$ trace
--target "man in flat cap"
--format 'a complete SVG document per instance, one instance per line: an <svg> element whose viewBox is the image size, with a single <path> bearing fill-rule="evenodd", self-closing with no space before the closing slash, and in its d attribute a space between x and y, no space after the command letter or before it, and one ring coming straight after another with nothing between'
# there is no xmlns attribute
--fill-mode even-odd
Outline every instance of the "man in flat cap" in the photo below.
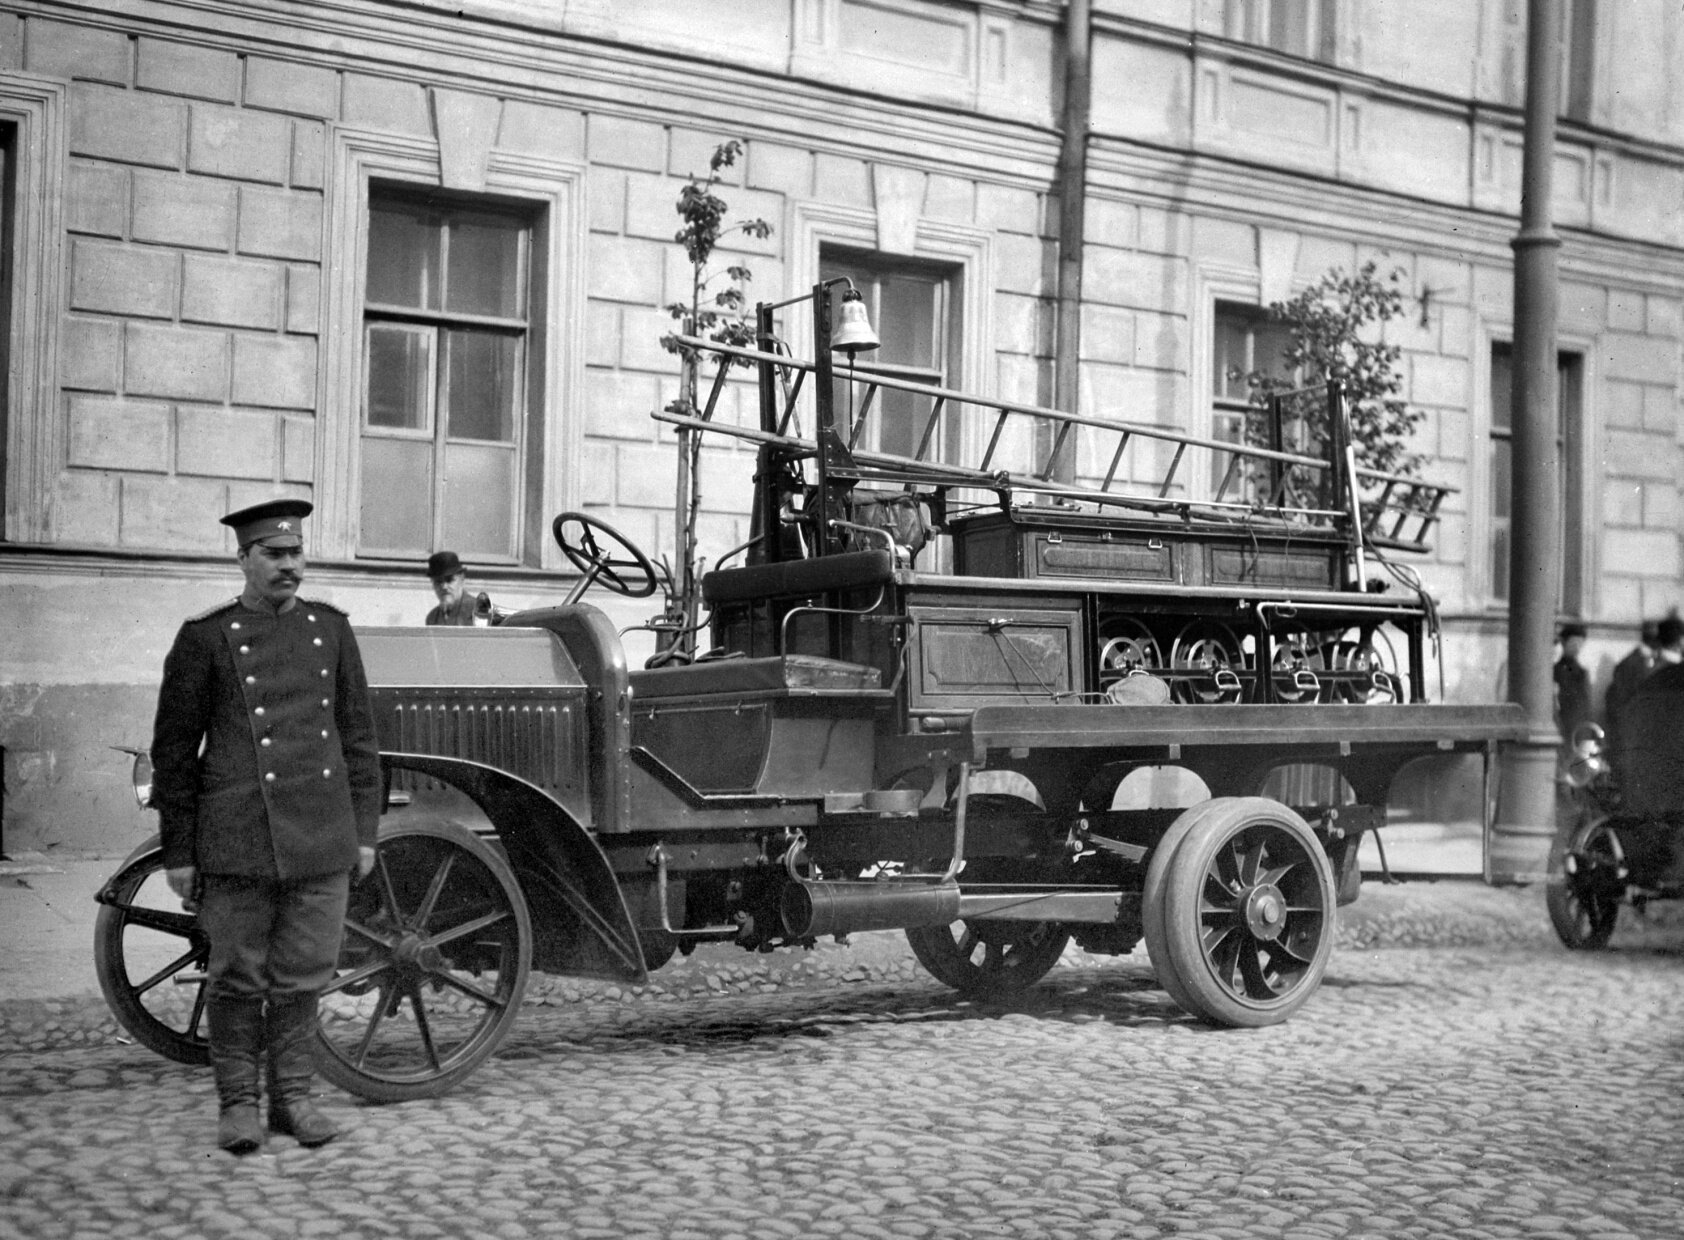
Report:
<svg viewBox="0 0 1684 1240"><path fill-rule="evenodd" d="M304 567L302 523L313 507L306 501L281 498L221 518L234 529L245 586L240 595L184 622L166 659L151 750L154 766L153 803L160 812L163 859L169 884L196 912L210 942L207 990L208 1040L219 1100L218 1144L238 1155L262 1145L260 1064L267 1060L268 1129L315 1147L333 1139L339 1130L310 1100L318 995L335 974L352 871L365 876L372 868L383 791L376 736L362 659L345 613L327 603L296 597Z"/></svg>
<svg viewBox="0 0 1684 1240"><path fill-rule="evenodd" d="M467 575L465 567L455 552L444 549L431 555L427 563L427 572L439 602L425 617L426 626L483 626L497 623L502 618L494 610L486 592L470 595L467 590Z"/></svg>

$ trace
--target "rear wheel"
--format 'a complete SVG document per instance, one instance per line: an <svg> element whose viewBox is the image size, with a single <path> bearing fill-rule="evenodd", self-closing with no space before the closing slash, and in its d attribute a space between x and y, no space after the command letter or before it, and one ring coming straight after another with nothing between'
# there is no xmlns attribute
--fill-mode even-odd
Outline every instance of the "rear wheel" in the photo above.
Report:
<svg viewBox="0 0 1684 1240"><path fill-rule="evenodd" d="M1057 963L1070 937L1061 923L981 919L936 926L909 928L905 932L914 956L934 977L968 997L982 999L1005 999L1031 988ZM1043 812L1034 800L1004 793L972 793L967 807L973 821L1033 816ZM977 882L1016 881L1024 877L1020 868L981 859L968 865L964 875ZM931 862L932 868L946 862Z"/></svg>
<svg viewBox="0 0 1684 1240"><path fill-rule="evenodd" d="M1153 851L1145 879L1142 896L1142 919L1143 937L1160 984L1169 996L1187 1012L1196 1012L1192 1000L1182 988L1169 959L1164 909L1165 893L1175 852L1183 839L1216 806L1229 798L1217 798L1195 805L1178 816L1161 838Z"/></svg>
<svg viewBox="0 0 1684 1240"><path fill-rule="evenodd" d="M1546 906L1554 929L1566 948L1577 950L1601 950L1607 947L1616 926L1626 884L1627 862L1618 835L1605 818L1576 827L1551 860L1546 888Z"/></svg>
<svg viewBox="0 0 1684 1240"><path fill-rule="evenodd" d="M210 1062L205 1017L205 976L210 944L195 915L183 909L181 899L167 886L161 852L155 839L131 853L100 893L101 907L95 922L94 960L97 979L107 1002L120 1025L143 1046L173 1061L196 1066Z"/></svg>
<svg viewBox="0 0 1684 1240"><path fill-rule="evenodd" d="M1213 1024L1237 1027L1265 1026L1283 1021L1305 1003L1319 984L1331 955L1335 926L1335 898L1332 871L1319 841L1300 817L1282 804L1262 797L1218 798L1191 825L1168 861L1160 899L1164 960L1157 962L1161 978L1168 971L1191 1012Z"/></svg>
<svg viewBox="0 0 1684 1240"><path fill-rule="evenodd" d="M1059 923L1006 921L989 919L907 929L906 934L915 957L937 979L970 998L997 999L1017 995L1037 983L1058 961L1070 937Z"/></svg>
<svg viewBox="0 0 1684 1240"><path fill-rule="evenodd" d="M528 977L532 943L529 913L516 879L503 857L473 832L451 821L403 820L382 827L375 870L352 888L337 976L322 997L317 1060L322 1075L349 1092L381 1103L437 1096L458 1084L496 1050L513 1026Z"/></svg>

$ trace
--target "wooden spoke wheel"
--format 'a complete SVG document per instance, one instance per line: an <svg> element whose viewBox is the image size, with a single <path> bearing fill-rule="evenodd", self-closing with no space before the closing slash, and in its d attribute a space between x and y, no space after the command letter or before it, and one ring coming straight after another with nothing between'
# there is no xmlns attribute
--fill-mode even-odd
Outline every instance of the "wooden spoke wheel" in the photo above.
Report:
<svg viewBox="0 0 1684 1240"><path fill-rule="evenodd" d="M512 1028L527 981L532 947L531 919L518 883L503 857L476 834L453 822L402 820L382 826L375 870L352 888L337 975L322 997L317 1062L323 1076L351 1093L383 1103L440 1095L459 1083L493 1053Z"/></svg>
<svg viewBox="0 0 1684 1240"><path fill-rule="evenodd" d="M1282 804L1259 796L1216 799L1185 829L1168 860L1155 901L1162 924L1156 929L1161 957L1154 960L1168 990L1201 1019L1220 1026L1255 1027L1282 1022L1307 1001L1319 984L1331 954L1335 930L1335 891L1331 868L1319 841L1300 817Z"/></svg>
<svg viewBox="0 0 1684 1240"><path fill-rule="evenodd" d="M1068 932L1058 923L981 920L907 929L906 935L915 957L934 977L970 998L1002 999L1020 993L1037 983L1056 963L1069 939Z"/></svg>
<svg viewBox="0 0 1684 1240"><path fill-rule="evenodd" d="M1352 630L1327 645L1324 655L1334 701L1363 704L1392 704L1408 701L1407 686L1394 648L1385 634L1377 630L1367 631Z"/></svg>
<svg viewBox="0 0 1684 1240"><path fill-rule="evenodd" d="M154 839L132 852L100 893L101 905L95 924L94 961L99 985L118 1023L143 1046L174 1061L195 1066L209 1063L205 1002L205 976L210 944L194 913L187 912L166 881L161 850Z"/></svg>
<svg viewBox="0 0 1684 1240"><path fill-rule="evenodd" d="M1579 825L1553 850L1545 892L1548 914L1559 939L1568 949L1593 951L1606 949L1615 928L1627 885L1628 863L1618 835L1607 818Z"/></svg>
<svg viewBox="0 0 1684 1240"><path fill-rule="evenodd" d="M1182 629L1171 648L1170 665L1175 672L1174 689L1177 700L1190 703L1238 702L1244 692L1237 673L1245 666L1241 643L1231 629L1220 623L1208 620L1195 620Z"/></svg>
<svg viewBox="0 0 1684 1240"><path fill-rule="evenodd" d="M907 929L905 933L915 957L932 976L966 996L981 999L1005 999L1031 988L1055 965L1070 938L1061 923L986 919ZM1002 793L972 793L968 807L973 820L1041 814L1040 806L1028 798ZM969 864L964 874L976 881L1009 881L1025 877L1020 869L980 860ZM928 863L927 869L946 865L945 859Z"/></svg>

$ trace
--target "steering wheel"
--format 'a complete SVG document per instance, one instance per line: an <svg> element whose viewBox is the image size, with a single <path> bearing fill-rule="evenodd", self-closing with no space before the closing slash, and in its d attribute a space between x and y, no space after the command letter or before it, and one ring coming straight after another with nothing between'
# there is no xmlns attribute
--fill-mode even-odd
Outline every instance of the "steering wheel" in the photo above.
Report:
<svg viewBox="0 0 1684 1240"><path fill-rule="evenodd" d="M595 582L600 581L608 588L627 597L640 598L653 594L659 585L658 571L648 558L622 534L601 520L576 512L563 512L552 522L552 532L557 543L570 562L584 574L580 582L570 593L566 602L571 605ZM634 569L643 576L641 582L634 576L629 579L621 574ZM571 537L567 525L576 522L580 530ZM605 548L598 543L599 534L609 545Z"/></svg>

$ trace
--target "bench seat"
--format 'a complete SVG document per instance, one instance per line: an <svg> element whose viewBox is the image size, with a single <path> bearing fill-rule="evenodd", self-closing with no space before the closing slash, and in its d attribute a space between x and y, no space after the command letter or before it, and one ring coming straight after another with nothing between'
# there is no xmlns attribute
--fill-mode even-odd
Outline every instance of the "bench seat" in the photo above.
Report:
<svg viewBox="0 0 1684 1240"><path fill-rule="evenodd" d="M888 584L894 579L894 556L886 549L871 549L813 558L759 564L713 571L705 574L701 583L703 598L710 607L725 603L770 599L802 598L835 590L866 588Z"/></svg>

